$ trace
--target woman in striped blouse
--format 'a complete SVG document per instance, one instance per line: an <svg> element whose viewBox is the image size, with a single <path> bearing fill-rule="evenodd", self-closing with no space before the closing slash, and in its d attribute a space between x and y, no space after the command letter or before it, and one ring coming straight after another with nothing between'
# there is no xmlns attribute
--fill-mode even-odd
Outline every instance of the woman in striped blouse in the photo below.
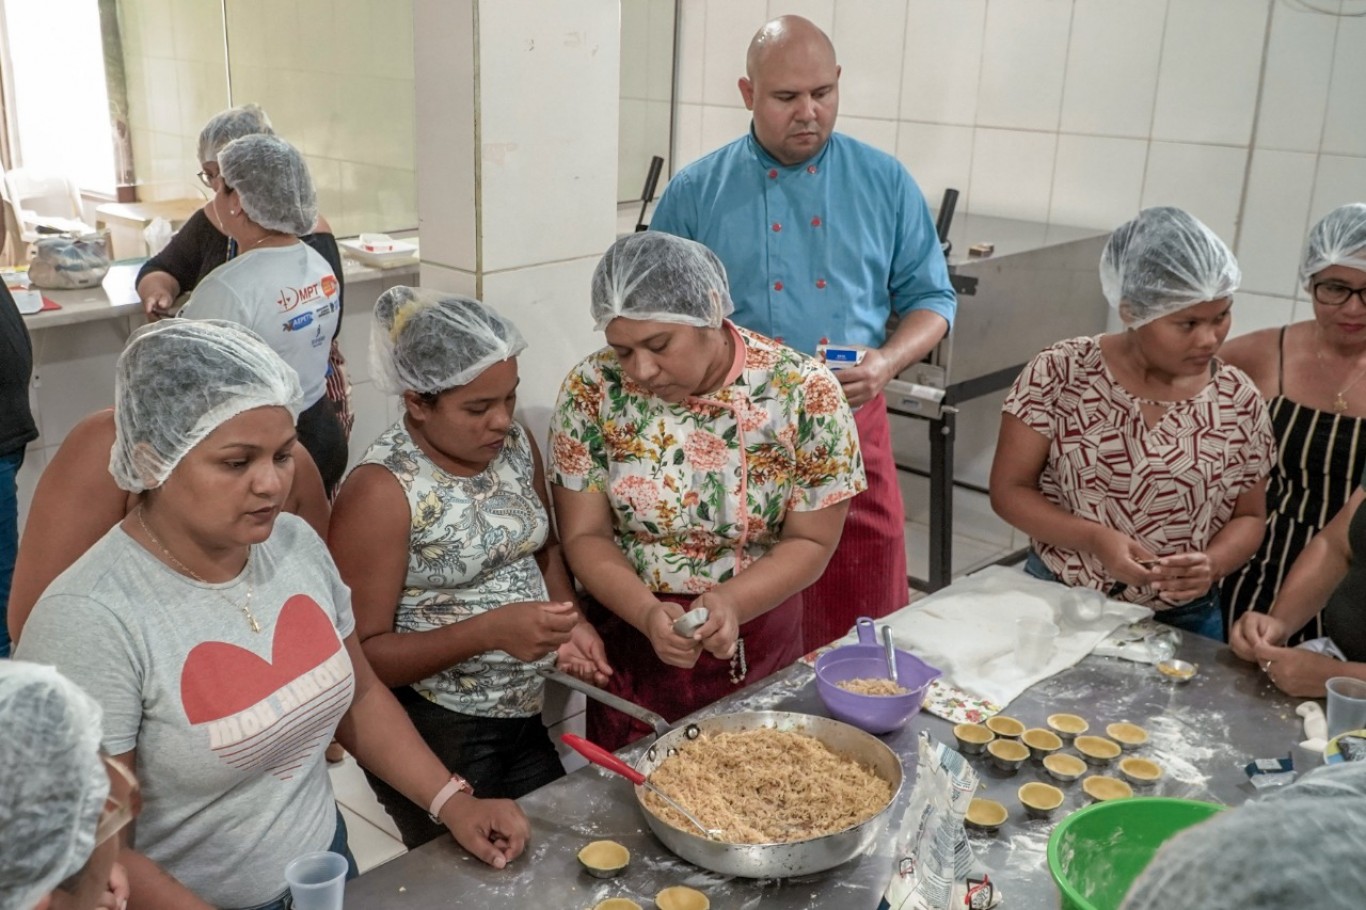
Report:
<svg viewBox="0 0 1366 910"><path fill-rule="evenodd" d="M1219 356L1249 374L1267 400L1279 454L1269 480L1267 530L1259 550L1243 569L1224 579L1222 593L1227 629L1247 611L1269 612L1289 568L1308 543L1348 501L1366 475L1366 204L1354 203L1336 208L1311 228L1302 257L1298 277L1313 306L1313 319L1250 333L1226 343ZM1321 618L1315 615L1289 639L1291 644L1323 635Z"/></svg>

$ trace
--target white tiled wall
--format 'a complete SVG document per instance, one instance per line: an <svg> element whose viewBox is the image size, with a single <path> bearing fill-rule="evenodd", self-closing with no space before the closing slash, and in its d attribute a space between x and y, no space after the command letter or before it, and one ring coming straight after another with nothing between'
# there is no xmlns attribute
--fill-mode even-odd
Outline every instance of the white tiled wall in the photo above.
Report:
<svg viewBox="0 0 1366 910"><path fill-rule="evenodd" d="M276 130L304 152L319 194L319 208L339 236L375 231L412 228L417 224L413 145L415 129L412 0L235 0L225 5L219 0L118 0L129 101L129 119L140 197L146 201L208 194L196 179L198 133L209 117L231 105L257 102L267 111Z"/></svg>
<svg viewBox="0 0 1366 910"><path fill-rule="evenodd" d="M1295 261L1308 224L1337 205L1366 198L1366 119L1361 86L1366 83L1366 18L1326 16L1295 3L1218 0L873 0L854 3L687 0L682 6L675 157L680 166L741 134L749 124L734 81L743 72L745 44L766 17L792 12L806 15L831 34L842 64L840 129L896 155L912 172L933 205L950 185L960 191L959 210L1105 228L1131 217L1141 205L1175 204L1189 209L1236 247L1246 275L1247 307L1239 296L1235 333L1261 325L1272 297L1289 314L1295 294ZM1323 0L1314 6L1343 10L1340 0Z"/></svg>

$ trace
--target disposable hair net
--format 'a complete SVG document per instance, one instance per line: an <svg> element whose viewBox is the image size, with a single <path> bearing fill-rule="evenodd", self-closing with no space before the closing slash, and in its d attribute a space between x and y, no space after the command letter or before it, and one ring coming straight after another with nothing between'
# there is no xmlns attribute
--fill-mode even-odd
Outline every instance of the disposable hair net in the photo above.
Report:
<svg viewBox="0 0 1366 910"><path fill-rule="evenodd" d="M1313 226L1309 233L1301 262L1299 275L1302 286L1307 290L1313 277L1322 270L1335 265L1342 265L1366 272L1366 203L1353 203L1336 208Z"/></svg>
<svg viewBox="0 0 1366 910"><path fill-rule="evenodd" d="M1200 908L1204 910L1284 910L1290 908L1345 910L1359 908L1366 889L1366 865L1360 860L1366 847L1366 827L1360 823L1366 808L1366 762L1320 768L1284 790L1222 813L1174 838L1162 848L1132 888L1122 906L1124 910L1155 910L1176 907Z"/></svg>
<svg viewBox="0 0 1366 910"><path fill-rule="evenodd" d="M274 135L251 135L231 141L217 154L220 172L227 186L237 191L242 208L255 223L264 228L298 236L311 233L316 222L318 211L315 188L302 154L290 144Z"/></svg>
<svg viewBox="0 0 1366 910"><path fill-rule="evenodd" d="M220 150L231 141L248 135L263 134L271 135L274 131L264 110L254 104L248 104L225 110L211 118L201 131L198 146L198 161L202 163L216 160Z"/></svg>
<svg viewBox="0 0 1366 910"><path fill-rule="evenodd" d="M109 778L100 756L101 712L97 704L77 686L49 666L20 661L0 660L0 808L0 910L30 910L41 897L85 865L93 852L97 824L109 790Z"/></svg>
<svg viewBox="0 0 1366 910"><path fill-rule="evenodd" d="M1102 291L1128 328L1135 328L1195 304L1227 297L1238 288L1242 275L1233 253L1209 228L1183 210L1171 206L1144 209L1137 218L1118 227L1112 233L1101 256L1100 275Z"/></svg>
<svg viewBox="0 0 1366 910"><path fill-rule="evenodd" d="M402 394L405 390L429 395L467 384L492 365L514 357L527 346L516 325L476 299L398 285L384 292L376 301L371 328L370 355L371 373L378 389L390 394Z"/></svg>
<svg viewBox="0 0 1366 910"><path fill-rule="evenodd" d="M172 319L144 326L131 336L115 367L115 439L110 458L110 472L121 489L137 493L160 486L183 457L222 423L248 410L270 406L285 407L296 421L302 405L302 393L297 373L256 334L237 324L225 321Z"/></svg>
<svg viewBox="0 0 1366 910"><path fill-rule="evenodd" d="M607 251L597 266L592 279L591 312L597 330L602 331L613 318L621 317L638 320L667 322L703 327L719 327L724 317L734 311L724 267L717 255L700 243L661 232L651 231L628 235L616 241Z"/></svg>

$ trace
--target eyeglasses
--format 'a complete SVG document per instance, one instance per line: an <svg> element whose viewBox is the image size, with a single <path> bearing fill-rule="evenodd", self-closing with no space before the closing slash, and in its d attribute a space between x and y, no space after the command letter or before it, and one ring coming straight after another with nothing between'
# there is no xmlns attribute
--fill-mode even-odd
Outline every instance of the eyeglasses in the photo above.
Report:
<svg viewBox="0 0 1366 910"><path fill-rule="evenodd" d="M212 176L201 170L196 175L204 186L213 189L213 180L217 179L216 176Z"/></svg>
<svg viewBox="0 0 1366 910"><path fill-rule="evenodd" d="M1317 303L1328 306L1341 306L1346 304L1354 295L1358 297L1363 305L1366 305L1366 287L1355 288L1333 281L1325 281L1312 284L1312 296Z"/></svg>
<svg viewBox="0 0 1366 910"><path fill-rule="evenodd" d="M141 786L133 772L120 762L106 755L101 755L110 779L110 791L97 824L95 841L96 845L102 844L114 836L131 822L140 813L142 806Z"/></svg>

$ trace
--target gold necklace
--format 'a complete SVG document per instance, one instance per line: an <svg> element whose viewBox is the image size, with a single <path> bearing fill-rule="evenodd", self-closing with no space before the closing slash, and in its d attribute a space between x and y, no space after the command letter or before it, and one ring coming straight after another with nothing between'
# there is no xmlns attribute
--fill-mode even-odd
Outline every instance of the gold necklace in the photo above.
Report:
<svg viewBox="0 0 1366 910"><path fill-rule="evenodd" d="M1331 407L1335 414L1343 414L1350 407L1345 394L1366 377L1366 368L1362 368L1355 374L1345 386L1335 393ZM1321 344L1316 350L1316 357L1321 365L1326 368L1326 362Z"/></svg>
<svg viewBox="0 0 1366 910"><path fill-rule="evenodd" d="M230 604L244 613L254 633L261 633L261 627L250 608L254 593L254 586L251 576L251 565L252 547L248 545L246 562L244 566L247 582L247 594L245 602L239 604L215 587L213 591ZM203 585L210 585L207 581L175 557L149 528L144 518L141 504L136 511L138 522L144 532L174 567Z"/></svg>

